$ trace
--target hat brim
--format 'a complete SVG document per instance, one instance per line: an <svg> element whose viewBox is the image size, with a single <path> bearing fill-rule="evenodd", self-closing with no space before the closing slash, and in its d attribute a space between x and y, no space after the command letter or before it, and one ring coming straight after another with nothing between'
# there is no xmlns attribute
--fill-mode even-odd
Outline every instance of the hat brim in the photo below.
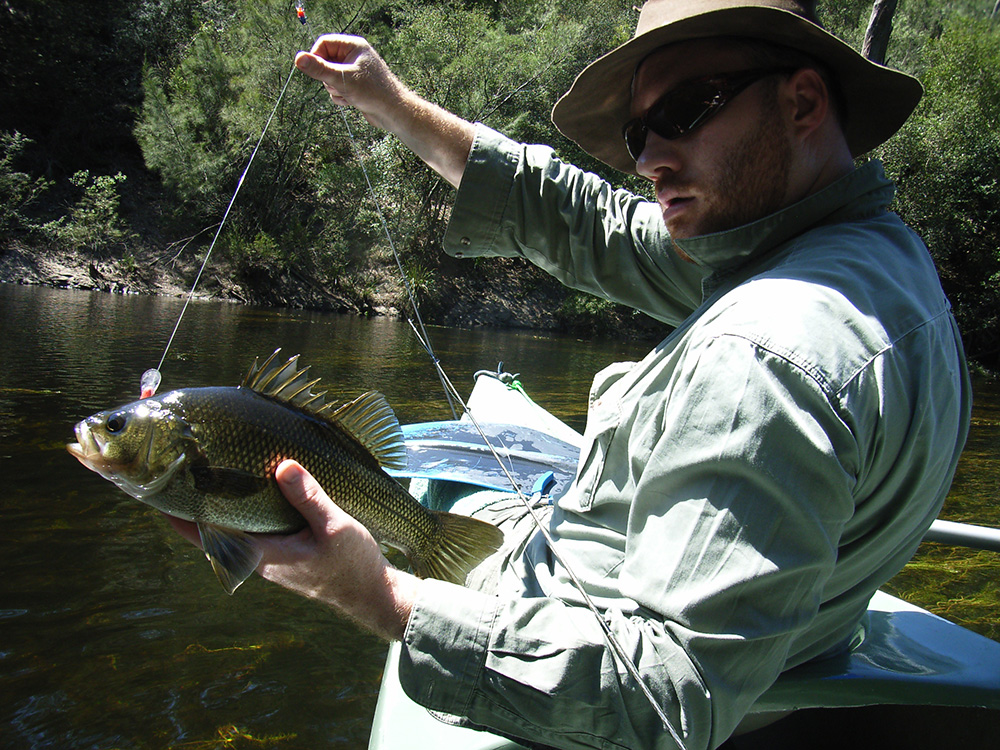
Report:
<svg viewBox="0 0 1000 750"><path fill-rule="evenodd" d="M593 62L579 74L568 92L559 99L552 112L552 120L560 131L602 162L627 173L635 173L635 163L626 150L620 131L630 117L631 93L629 84L639 63L653 51L667 45L687 40L716 37L743 37L770 42L805 52L828 66L838 83L847 111L845 137L853 156L860 156L884 142L898 130L916 107L923 93L922 85L913 77L870 61L835 36L797 14L777 8L739 7L711 11L658 27L636 37Z"/></svg>

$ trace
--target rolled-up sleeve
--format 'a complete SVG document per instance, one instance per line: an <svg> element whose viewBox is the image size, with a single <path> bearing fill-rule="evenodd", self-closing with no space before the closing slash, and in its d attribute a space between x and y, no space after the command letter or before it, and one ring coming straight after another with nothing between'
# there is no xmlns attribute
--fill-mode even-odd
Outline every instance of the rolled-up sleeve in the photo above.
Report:
<svg viewBox="0 0 1000 750"><path fill-rule="evenodd" d="M519 144L479 124L444 242L444 251L456 257L524 257L570 287L638 309L656 319L675 326L701 303L701 284L707 273L697 266L681 260L673 250L656 204L611 186L593 174L558 160L548 146Z"/></svg>

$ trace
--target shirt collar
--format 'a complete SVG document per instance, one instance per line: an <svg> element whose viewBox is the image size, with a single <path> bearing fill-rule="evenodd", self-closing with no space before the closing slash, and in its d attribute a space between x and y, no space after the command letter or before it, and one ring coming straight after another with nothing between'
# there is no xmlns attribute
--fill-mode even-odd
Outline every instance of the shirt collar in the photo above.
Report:
<svg viewBox="0 0 1000 750"><path fill-rule="evenodd" d="M753 222L726 231L675 241L676 245L697 264L716 275L729 275L752 260L760 258L783 243L817 225L875 215L884 212L893 199L895 191L893 184L886 178L881 162L872 160L821 190L775 213Z"/></svg>

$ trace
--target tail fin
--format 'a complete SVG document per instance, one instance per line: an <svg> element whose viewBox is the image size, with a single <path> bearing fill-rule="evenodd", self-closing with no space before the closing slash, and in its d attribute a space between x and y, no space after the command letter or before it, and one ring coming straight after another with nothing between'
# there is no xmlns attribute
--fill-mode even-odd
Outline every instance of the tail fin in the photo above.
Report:
<svg viewBox="0 0 1000 750"><path fill-rule="evenodd" d="M500 547L504 539L503 532L493 524L466 516L443 512L434 512L441 526L434 548L426 558L412 561L416 574L422 578L435 578L463 585L470 570Z"/></svg>

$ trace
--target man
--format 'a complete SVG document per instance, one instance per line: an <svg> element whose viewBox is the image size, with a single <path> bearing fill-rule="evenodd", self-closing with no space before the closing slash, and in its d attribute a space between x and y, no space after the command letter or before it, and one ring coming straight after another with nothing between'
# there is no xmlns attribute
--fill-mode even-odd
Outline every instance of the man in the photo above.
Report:
<svg viewBox="0 0 1000 750"><path fill-rule="evenodd" d="M357 107L371 123L391 131L459 190L445 245L454 255L521 255L573 286L638 308L677 328L641 362L613 365L595 377L579 474L548 520L560 554L576 572L686 748L718 747L733 733L746 711L783 670L847 647L875 589L906 564L942 503L967 433L971 397L959 336L925 246L886 208L894 191L875 161L855 170L854 159L894 134L920 99L917 81L871 63L817 26L810 3L762 0L753 5L717 0L650 0L642 9L635 38L587 67L552 112L561 130L607 164L652 180L657 203L618 190L556 159L547 147L520 145L449 114L409 92L362 39L326 36L296 59L300 70L322 82L336 102ZM276 472L287 498L308 518L310 529L292 538L262 538L262 576L329 604L387 638L403 640L400 679L414 701L513 736L557 747L675 748L676 744L647 700L610 652L593 615L539 535L511 533L493 582L473 591L391 569L366 530L337 508L299 466L287 461Z"/></svg>

